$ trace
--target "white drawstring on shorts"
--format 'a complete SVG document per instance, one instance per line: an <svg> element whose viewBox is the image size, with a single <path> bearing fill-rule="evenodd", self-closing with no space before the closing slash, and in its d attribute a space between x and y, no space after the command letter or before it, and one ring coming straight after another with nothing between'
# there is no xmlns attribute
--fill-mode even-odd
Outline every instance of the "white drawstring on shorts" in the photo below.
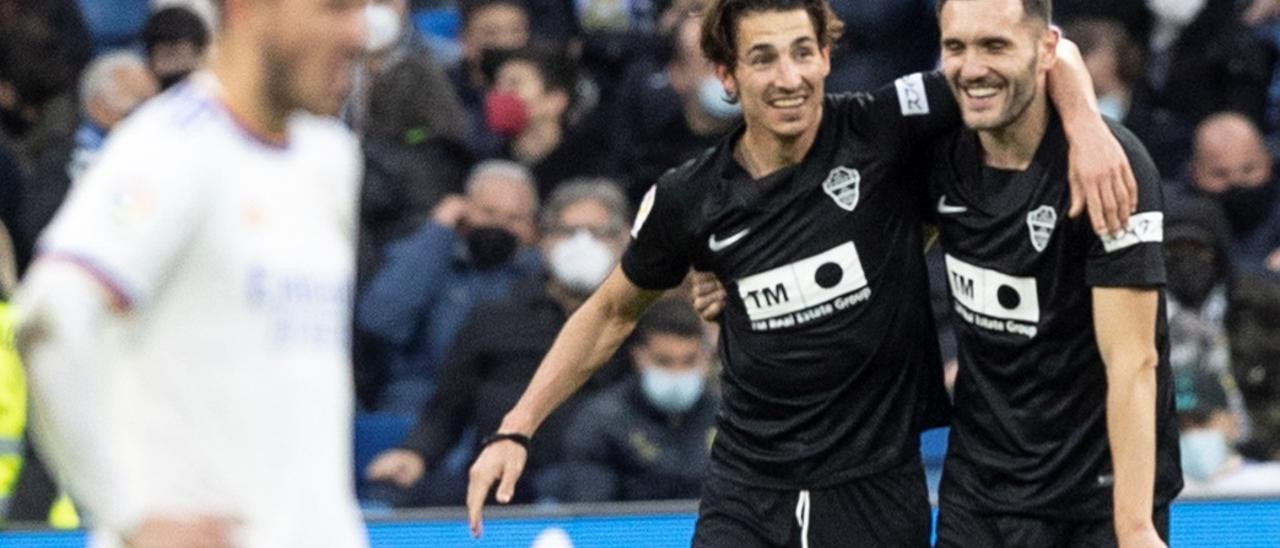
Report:
<svg viewBox="0 0 1280 548"><path fill-rule="evenodd" d="M796 518L801 528L801 548L809 548L808 538L809 534L810 516L810 494L809 490L800 490L796 508Z"/></svg>

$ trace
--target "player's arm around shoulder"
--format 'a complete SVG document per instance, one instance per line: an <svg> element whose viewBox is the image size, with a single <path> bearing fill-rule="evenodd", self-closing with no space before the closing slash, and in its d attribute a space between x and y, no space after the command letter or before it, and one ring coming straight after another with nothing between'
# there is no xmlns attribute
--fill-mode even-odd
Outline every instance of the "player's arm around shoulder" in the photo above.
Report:
<svg viewBox="0 0 1280 548"><path fill-rule="evenodd" d="M483 505L494 483L498 483L496 498L500 503L509 502L513 496L516 482L523 471L528 454L525 444L545 418L576 391L617 349L631 332L642 314L661 295L663 291L644 289L632 282L620 267L616 267L598 289L574 312L560 332L516 406L505 416L497 434L515 436L496 439L485 446L471 468L467 496L467 503L472 534L477 537L482 533L481 518Z"/></svg>

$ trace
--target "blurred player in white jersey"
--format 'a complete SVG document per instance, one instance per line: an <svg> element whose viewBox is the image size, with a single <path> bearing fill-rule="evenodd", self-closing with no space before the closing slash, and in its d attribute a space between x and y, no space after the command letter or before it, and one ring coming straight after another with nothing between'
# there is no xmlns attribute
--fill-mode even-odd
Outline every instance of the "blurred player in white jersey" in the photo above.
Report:
<svg viewBox="0 0 1280 548"><path fill-rule="evenodd" d="M368 544L353 495L351 448L352 389L348 353L349 300L354 268L354 218L360 165L356 140L332 118L348 92L352 64L366 39L361 0L226 0L211 68L142 107L113 134L100 160L79 182L40 243L40 259L19 292L20 344L31 371L37 442L94 525L93 545L137 547L359 547Z"/></svg>

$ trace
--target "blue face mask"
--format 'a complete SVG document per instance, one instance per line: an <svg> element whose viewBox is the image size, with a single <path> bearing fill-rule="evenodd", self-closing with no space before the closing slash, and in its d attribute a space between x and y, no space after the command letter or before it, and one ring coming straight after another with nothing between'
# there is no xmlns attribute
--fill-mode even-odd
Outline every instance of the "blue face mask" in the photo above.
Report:
<svg viewBox="0 0 1280 548"><path fill-rule="evenodd" d="M700 398L705 388L705 373L699 368L681 372L672 372L662 368L650 366L644 369L641 374L641 387L648 401L660 410L669 413L683 413L692 408Z"/></svg>
<svg viewBox="0 0 1280 548"><path fill-rule="evenodd" d="M1224 434L1218 430L1210 429L1196 429L1182 433L1180 437L1181 460L1183 471L1189 478L1199 482L1205 482L1211 480L1223 467L1229 456L1229 448Z"/></svg>
<svg viewBox="0 0 1280 548"><path fill-rule="evenodd" d="M698 100L703 110L715 118L725 120L737 117L741 114L741 108L738 103L729 103L722 83L714 77L706 77L700 83L698 89Z"/></svg>

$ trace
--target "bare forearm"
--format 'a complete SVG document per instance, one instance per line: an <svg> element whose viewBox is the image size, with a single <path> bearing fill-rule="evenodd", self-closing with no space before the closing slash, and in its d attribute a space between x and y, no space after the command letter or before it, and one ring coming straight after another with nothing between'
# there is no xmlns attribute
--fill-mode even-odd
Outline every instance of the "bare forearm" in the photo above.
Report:
<svg viewBox="0 0 1280 548"><path fill-rule="evenodd" d="M1107 422L1114 474L1114 512L1117 532L1149 526L1152 518L1156 459L1156 361L1153 355L1128 359L1108 366Z"/></svg>
<svg viewBox="0 0 1280 548"><path fill-rule="evenodd" d="M1050 97L1062 117L1064 130L1070 139L1081 130L1093 128L1102 121L1098 108L1096 95L1093 88L1093 83L1077 46L1069 40L1063 39L1059 42L1057 53L1057 61L1048 76L1048 89Z"/></svg>
<svg viewBox="0 0 1280 548"><path fill-rule="evenodd" d="M547 416L579 389L602 364L611 357L632 331L640 316L658 294L643 294L634 299L611 299L598 292L579 308L568 320L516 406L505 416L500 429L504 432L517 432L531 435ZM615 273L607 283L625 283L614 278L622 275Z"/></svg>

